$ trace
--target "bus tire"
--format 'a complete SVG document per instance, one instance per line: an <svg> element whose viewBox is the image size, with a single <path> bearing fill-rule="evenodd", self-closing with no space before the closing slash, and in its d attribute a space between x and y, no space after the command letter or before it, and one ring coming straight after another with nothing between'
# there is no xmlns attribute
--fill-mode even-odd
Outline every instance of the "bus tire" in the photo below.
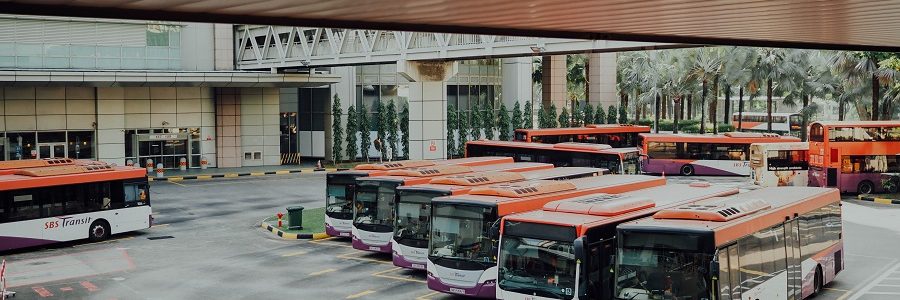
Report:
<svg viewBox="0 0 900 300"><path fill-rule="evenodd" d="M874 190L874 185L871 181L865 180L858 184L857 192L860 194L870 194L875 191Z"/></svg>
<svg viewBox="0 0 900 300"><path fill-rule="evenodd" d="M89 230L89 240L92 242L97 242L105 240L109 238L110 234L110 226L108 222L102 219L95 221L90 225Z"/></svg>
<svg viewBox="0 0 900 300"><path fill-rule="evenodd" d="M694 175L695 171L693 166L691 165L686 165L688 164L684 165L680 168L680 174L684 176L689 176Z"/></svg>
<svg viewBox="0 0 900 300"><path fill-rule="evenodd" d="M824 286L821 266L817 266L815 271L814 280L814 288L813 292L811 296L814 296L819 294Z"/></svg>

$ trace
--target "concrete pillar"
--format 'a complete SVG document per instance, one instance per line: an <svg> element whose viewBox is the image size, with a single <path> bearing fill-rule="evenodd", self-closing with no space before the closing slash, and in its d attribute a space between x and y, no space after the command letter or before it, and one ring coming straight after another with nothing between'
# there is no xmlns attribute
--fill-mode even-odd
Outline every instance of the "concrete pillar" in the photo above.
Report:
<svg viewBox="0 0 900 300"><path fill-rule="evenodd" d="M566 55L558 55L554 56L543 56L542 61L542 104L549 106L551 103L556 105L557 109L561 109L562 107L566 107L567 100L566 77L567 70L566 63Z"/></svg>
<svg viewBox="0 0 900 300"><path fill-rule="evenodd" d="M520 57L516 58L506 58L502 59L502 101L511 111L516 102L520 102L520 107L524 107L524 103L533 99L532 90L532 59L529 57Z"/></svg>
<svg viewBox="0 0 900 300"><path fill-rule="evenodd" d="M591 53L589 56L588 79L588 101L593 105L602 104L605 111L611 105L619 106L619 99L616 86L617 84L616 72L617 62L617 53Z"/></svg>
<svg viewBox="0 0 900 300"><path fill-rule="evenodd" d="M446 155L446 115L447 95L445 81L454 76L458 71L458 62L431 61L397 61L397 72L409 81L409 106L410 118L409 123L410 133L410 159L443 159Z"/></svg>

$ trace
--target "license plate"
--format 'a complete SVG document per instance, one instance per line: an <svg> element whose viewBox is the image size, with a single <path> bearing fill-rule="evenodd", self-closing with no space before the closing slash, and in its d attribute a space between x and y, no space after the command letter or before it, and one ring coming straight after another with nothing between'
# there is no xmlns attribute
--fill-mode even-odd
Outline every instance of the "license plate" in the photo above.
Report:
<svg viewBox="0 0 900 300"><path fill-rule="evenodd" d="M425 267L424 265L420 264L411 264L412 268L424 269Z"/></svg>
<svg viewBox="0 0 900 300"><path fill-rule="evenodd" d="M449 288L449 292L454 293L461 294L465 294L465 290L457 288Z"/></svg>
<svg viewBox="0 0 900 300"><path fill-rule="evenodd" d="M380 248L379 247L371 246L370 245L369 250L374 251L380 251Z"/></svg>
<svg viewBox="0 0 900 300"><path fill-rule="evenodd" d="M350 235L350 233L348 232L343 232L339 234L340 236L349 237Z"/></svg>

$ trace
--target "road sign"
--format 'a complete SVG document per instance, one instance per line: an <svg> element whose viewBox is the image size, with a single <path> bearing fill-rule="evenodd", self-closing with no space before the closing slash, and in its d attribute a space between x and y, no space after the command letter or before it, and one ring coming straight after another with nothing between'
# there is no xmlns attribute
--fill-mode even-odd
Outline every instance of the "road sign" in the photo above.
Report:
<svg viewBox="0 0 900 300"><path fill-rule="evenodd" d="M432 141L430 146L429 149L430 152L435 152L437 149L436 145L434 141Z"/></svg>

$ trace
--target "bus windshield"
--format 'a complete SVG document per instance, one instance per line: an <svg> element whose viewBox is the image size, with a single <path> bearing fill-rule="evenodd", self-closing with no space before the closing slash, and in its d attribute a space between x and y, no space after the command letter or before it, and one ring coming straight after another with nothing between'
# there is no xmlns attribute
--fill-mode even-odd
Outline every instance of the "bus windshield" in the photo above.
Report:
<svg viewBox="0 0 900 300"><path fill-rule="evenodd" d="M501 245L501 253L499 264L498 285L504 290L517 293L557 299L573 299L576 277L576 266L573 242L569 242L504 235Z"/></svg>
<svg viewBox="0 0 900 300"><path fill-rule="evenodd" d="M430 202L432 198L444 195L431 192L415 191L404 191L400 192L396 216L395 241L401 244L412 247L423 248L427 247L429 231L430 229L431 206Z"/></svg>
<svg viewBox="0 0 900 300"><path fill-rule="evenodd" d="M379 184L368 183L366 184L359 184L356 199L357 203L354 221L354 225L372 225L373 228L379 228L383 230L390 230L393 222L392 216L393 214L393 203L396 185L385 183Z"/></svg>
<svg viewBox="0 0 900 300"><path fill-rule="evenodd" d="M435 258L438 265L444 258L464 262L470 262L476 264L470 269L480 269L483 265L492 264L496 261L491 250L492 242L487 233L493 222L492 209L485 207L444 204L435 204L433 208L433 219L431 241L429 249L429 255Z"/></svg>
<svg viewBox="0 0 900 300"><path fill-rule="evenodd" d="M526 141L527 133L525 132L516 131L515 134L514 141L521 141L525 142Z"/></svg>
<svg viewBox="0 0 900 300"><path fill-rule="evenodd" d="M343 184L328 184L326 188L326 213L331 217L342 219L352 219L352 197L348 197L348 186Z"/></svg>
<svg viewBox="0 0 900 300"><path fill-rule="evenodd" d="M617 266L616 294L618 299L703 299L709 297L709 284L707 280L708 274L707 269L712 258L712 255L698 251L699 237L695 235L683 234L657 234L626 234L622 239L617 255Z"/></svg>

